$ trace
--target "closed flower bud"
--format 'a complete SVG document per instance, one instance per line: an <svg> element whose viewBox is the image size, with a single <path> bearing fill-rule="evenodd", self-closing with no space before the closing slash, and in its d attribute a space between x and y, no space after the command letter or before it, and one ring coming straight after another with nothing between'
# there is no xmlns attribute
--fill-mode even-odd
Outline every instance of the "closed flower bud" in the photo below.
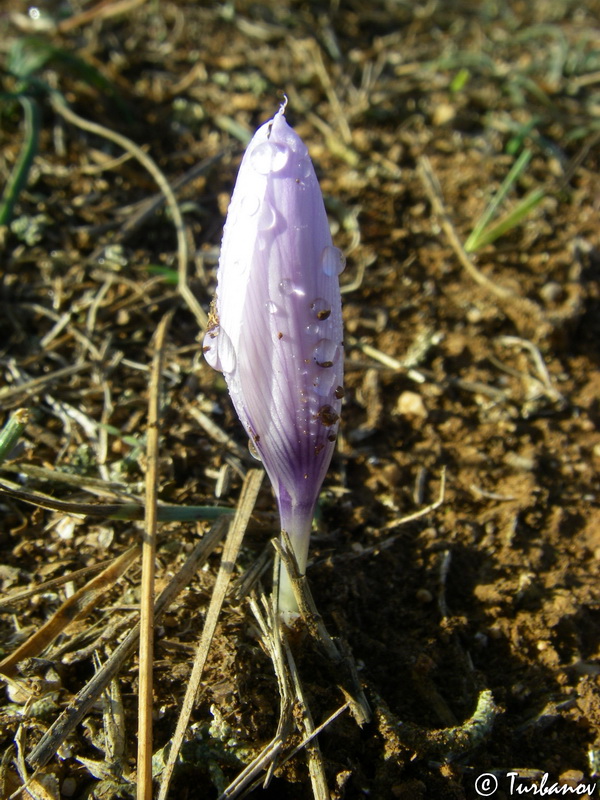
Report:
<svg viewBox="0 0 600 800"><path fill-rule="evenodd" d="M333 245L321 192L306 146L285 120L283 105L274 118L258 129L243 157L227 216L221 248L216 294L203 347L207 362L224 374L234 406L248 435L251 452L262 460L276 495L283 529L289 533L301 572L305 571L312 518L321 486L333 453L341 407L344 360L339 276L344 266L343 254ZM297 610L286 574L280 578L280 609L284 612Z"/></svg>

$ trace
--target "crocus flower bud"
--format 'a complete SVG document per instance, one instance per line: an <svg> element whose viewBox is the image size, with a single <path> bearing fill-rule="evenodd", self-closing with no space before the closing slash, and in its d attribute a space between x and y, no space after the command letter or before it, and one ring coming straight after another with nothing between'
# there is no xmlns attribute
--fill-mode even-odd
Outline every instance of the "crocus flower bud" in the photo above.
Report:
<svg viewBox="0 0 600 800"><path fill-rule="evenodd" d="M333 244L318 180L305 144L286 122L284 104L274 118L258 129L243 157L226 219L219 262L217 291L204 341L205 358L210 365L223 372L234 407L248 435L251 452L262 460L276 495L282 528L289 533L301 572L305 570L312 519L318 495L334 449L343 393L343 355L341 302L338 276L344 268L344 256ZM297 611L287 574L280 576L280 611Z"/></svg>

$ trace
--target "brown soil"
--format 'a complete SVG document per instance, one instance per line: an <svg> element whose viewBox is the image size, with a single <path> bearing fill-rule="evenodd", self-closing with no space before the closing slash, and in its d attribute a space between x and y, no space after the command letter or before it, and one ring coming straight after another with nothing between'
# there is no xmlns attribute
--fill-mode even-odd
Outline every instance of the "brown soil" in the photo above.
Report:
<svg viewBox="0 0 600 800"><path fill-rule="evenodd" d="M311 590L329 631L350 644L374 719L360 729L346 711L319 736L331 798L475 798L477 775L491 772L501 780L496 797L510 797L509 770L527 787L544 773L573 787L600 780L600 477L600 255L598 2L501 3L289 2L203 4L180 1L97 6L48 4L49 19L64 26L34 34L95 68L100 82L58 56L44 63L35 78L61 91L78 115L129 137L152 155L172 184L204 159L215 160L178 192L191 251L191 289L206 312L212 295L223 219L242 148L235 131L249 133L276 111L283 90L289 95L288 119L308 144L324 189L337 245L348 252L344 313L348 338L342 437L326 482L308 572ZM112 482L111 497L142 496L151 336L166 310L177 309L168 334L161 443L160 500L183 505L236 506L242 479L234 468L217 502L216 477L233 456L200 427L190 411L201 409L246 447L220 377L202 361L198 324L172 283L176 246L172 220L162 207L131 232L125 226L157 187L148 173L115 143L62 119L39 86L30 89L41 111L38 154L13 212L18 224L3 229L0 329L1 407L4 422L14 408L28 407L34 416L0 477L69 502L96 503L83 476ZM246 601L230 601L222 611L185 752L170 793L173 798L212 798L276 734L279 698L276 678ZM21 785L18 765L95 670L91 642L103 663L131 625L140 592L137 565L16 678L59 681L26 715L10 692L0 708L0 796L7 797ZM0 529L0 590L7 596L118 555L141 538L143 523L68 516L3 496ZM118 675L125 713L122 758L108 753L99 703L40 774L48 797L128 796L120 771L135 781L137 662L134 657ZM219 563L218 550L157 625L155 673L155 750L172 736ZM525 145L534 157L502 207L509 210L532 189L543 188L545 197L519 226L469 257L478 274L468 272L449 236L449 223L463 244ZM312 716L318 725L344 703L335 668L309 638L292 645ZM62 585L0 608L0 656L5 657L46 621L66 597ZM207 523L162 523L157 566L161 586L179 568ZM239 571L254 564L278 529L266 480L240 558ZM304 751L276 771L270 786L255 795L290 800L313 797ZM3 97L0 169L4 183L13 169L23 141L22 106ZM30 35L32 23L13 0L0 17L0 41L7 70L9 49ZM491 690L497 713L465 743L442 731L470 720L483 690ZM82 368L36 387L13 388L73 364ZM54 469L56 478L15 475L14 464ZM446 223L423 173L424 156L437 180ZM437 501L445 475L443 502L418 519L401 521ZM19 91L18 81L5 70L3 92ZM83 477L78 486L59 482L57 471Z"/></svg>

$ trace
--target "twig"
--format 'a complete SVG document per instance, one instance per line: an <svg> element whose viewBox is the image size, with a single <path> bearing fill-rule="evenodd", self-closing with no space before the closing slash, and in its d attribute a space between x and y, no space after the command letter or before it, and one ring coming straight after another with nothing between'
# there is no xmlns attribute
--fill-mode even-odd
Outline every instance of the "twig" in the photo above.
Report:
<svg viewBox="0 0 600 800"><path fill-rule="evenodd" d="M138 623L112 654L102 668L76 696L44 735L27 759L30 765L37 768L44 766L52 757L65 739L86 715L102 692L118 672L122 665L134 652L138 643L140 627ZM201 568L223 537L225 530L225 520L219 520L196 546L178 573L163 590L157 600L155 607L155 621L165 611L181 591L188 585L196 571Z"/></svg>
<svg viewBox="0 0 600 800"><path fill-rule="evenodd" d="M158 800L166 800L171 779L195 702L202 675L220 612L235 564L244 533L253 510L264 475L263 471L254 469L248 472L242 488L237 512L231 524L223 552L221 562L197 651L196 656L169 753L168 760L163 770Z"/></svg>
<svg viewBox="0 0 600 800"><path fill-rule="evenodd" d="M165 339L173 312L169 312L161 320L157 330L148 405L146 491L145 520L145 535L142 548L142 563L139 666L138 724L137 800L152 800L152 764L153 660L155 555L156 550L159 437L160 400L160 387L164 358Z"/></svg>

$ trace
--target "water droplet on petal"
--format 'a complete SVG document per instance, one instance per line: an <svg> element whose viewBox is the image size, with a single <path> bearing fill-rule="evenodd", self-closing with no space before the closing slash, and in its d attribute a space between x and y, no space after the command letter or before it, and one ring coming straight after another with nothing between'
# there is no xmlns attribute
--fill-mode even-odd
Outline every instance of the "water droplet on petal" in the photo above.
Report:
<svg viewBox="0 0 600 800"><path fill-rule="evenodd" d="M312 315L321 321L328 319L331 313L331 305L324 299L319 297L312 301L310 305L310 310Z"/></svg>
<svg viewBox="0 0 600 800"><path fill-rule="evenodd" d="M334 370L324 370L313 378L313 386L316 393L321 397L327 397L332 395L334 386L337 381L337 377Z"/></svg>
<svg viewBox="0 0 600 800"><path fill-rule="evenodd" d="M279 289L282 295L286 297L290 297L291 295L295 295L299 297L303 297L305 295L305 291L301 288L294 284L292 280L284 278L279 283Z"/></svg>
<svg viewBox="0 0 600 800"><path fill-rule="evenodd" d="M262 205L262 209L257 222L259 230L264 231L270 230L275 226L277 219L276 213L273 207L269 203L265 202Z"/></svg>
<svg viewBox="0 0 600 800"><path fill-rule="evenodd" d="M339 359L341 351L340 345L330 339L322 338L316 345L313 352L313 357L318 366L326 368L332 367Z"/></svg>
<svg viewBox="0 0 600 800"><path fill-rule="evenodd" d="M331 246L326 246L322 252L321 261L323 272L328 276L336 276L342 273L345 267L346 263L344 255L338 248Z"/></svg>
<svg viewBox="0 0 600 800"><path fill-rule="evenodd" d="M267 309L270 314L277 314L279 310L279 308L275 302L270 300L265 304Z"/></svg>
<svg viewBox="0 0 600 800"><path fill-rule="evenodd" d="M218 355L218 338L220 331L219 325L211 328L205 335L203 342L203 353L206 361L214 370L221 371L220 361Z"/></svg>
<svg viewBox="0 0 600 800"><path fill-rule="evenodd" d="M308 155L300 160L299 165L299 170L302 178L309 179L314 176L314 169L312 165L311 161Z"/></svg>
<svg viewBox="0 0 600 800"><path fill-rule="evenodd" d="M220 369L225 373L230 373L234 371L237 361L235 351L233 345L229 336L221 327L217 339L217 357L220 364Z"/></svg>
<svg viewBox="0 0 600 800"><path fill-rule="evenodd" d="M258 212L261 203L260 199L257 195L251 194L242 198L241 205L242 211L249 216L253 216Z"/></svg>
<svg viewBox="0 0 600 800"><path fill-rule="evenodd" d="M248 441L248 448L251 455L254 458L258 461L262 461L262 459L255 445L254 441L250 438Z"/></svg>
<svg viewBox="0 0 600 800"><path fill-rule="evenodd" d="M280 171L286 166L289 156L289 151L287 146L270 141L266 141L258 145L253 151L250 158L251 163L254 169L261 175L266 175Z"/></svg>

